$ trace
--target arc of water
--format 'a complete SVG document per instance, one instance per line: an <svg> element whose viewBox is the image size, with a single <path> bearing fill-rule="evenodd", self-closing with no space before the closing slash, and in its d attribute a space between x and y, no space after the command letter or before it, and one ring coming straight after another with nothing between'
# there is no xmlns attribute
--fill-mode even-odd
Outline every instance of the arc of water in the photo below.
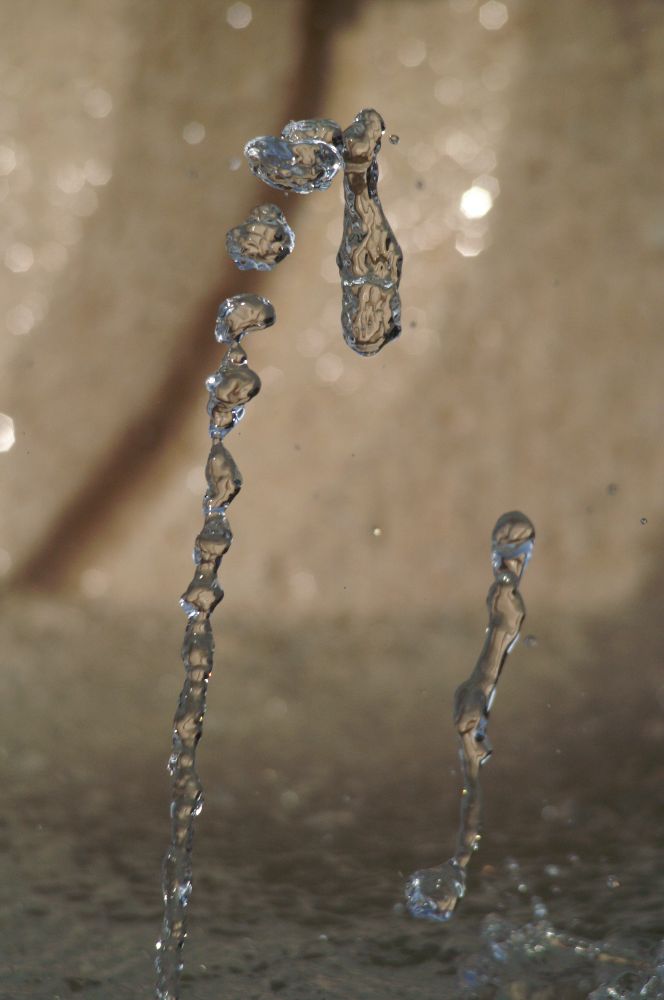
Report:
<svg viewBox="0 0 664 1000"><path fill-rule="evenodd" d="M191 857L195 818L203 807L203 791L196 767L196 748L202 734L207 688L213 665L214 643L210 616L224 596L217 577L220 564L232 541L232 533L227 518L227 508L241 488L242 478L232 457L222 441L243 416L245 405L260 391L260 378L248 366L247 356L239 343L248 332L268 328L275 322L275 312L269 300L256 295L239 295L224 301L219 310L215 334L218 340L228 348L219 369L205 381L209 395L208 410L212 443L206 467L207 489L203 501L204 525L196 539L194 551L195 572L180 602L187 617L182 653L185 678L174 720L171 757L168 765L172 780L170 844L163 861L162 884L164 915L155 964L157 975L156 1000L178 1000L182 950L186 935L186 912L192 888L192 868Z"/></svg>
<svg viewBox="0 0 664 1000"><path fill-rule="evenodd" d="M467 866L480 841L481 807L480 769L490 757L492 751L486 731L497 685L507 657L516 644L525 616L525 606L519 590L520 579L533 551L535 531L529 519L517 510L501 515L492 532L492 565L495 579L487 594L488 622L485 642L472 674L455 691L453 718L459 739L459 752L463 781L458 839L455 855L442 865L415 872L407 881L404 893L412 916L439 921L449 920L459 900L465 894Z"/></svg>

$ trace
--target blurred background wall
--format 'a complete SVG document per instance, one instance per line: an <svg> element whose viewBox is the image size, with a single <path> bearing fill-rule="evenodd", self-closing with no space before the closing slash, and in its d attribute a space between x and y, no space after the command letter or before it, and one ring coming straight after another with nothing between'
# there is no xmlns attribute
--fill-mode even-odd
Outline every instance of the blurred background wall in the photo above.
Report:
<svg viewBox="0 0 664 1000"><path fill-rule="evenodd" d="M664 189L661 182L664 12L657 0L563 0L551 5L529 0L282 0L159 2L37 0L0 8L0 412L0 567L6 587L38 589L115 606L173 608L189 578L208 446L203 380L221 359L212 330L219 300L247 289L270 296L279 316L275 328L246 342L264 389L229 442L246 483L230 514L236 540L222 570L226 615L294 620L306 615L483 614L489 532L502 510L520 507L536 522L539 548L528 580L529 608L548 613L616 616L657 585L664 489L661 314L664 306ZM322 115L347 123L364 106L376 106L400 144L384 142L380 160L382 201L404 251L403 336L373 359L356 358L342 342L336 253L341 231L341 183L326 193L283 199L251 177L242 157L243 142L258 134L276 134L289 118ZM266 277L238 273L225 255L224 234L256 203L279 200L298 236L294 255Z"/></svg>

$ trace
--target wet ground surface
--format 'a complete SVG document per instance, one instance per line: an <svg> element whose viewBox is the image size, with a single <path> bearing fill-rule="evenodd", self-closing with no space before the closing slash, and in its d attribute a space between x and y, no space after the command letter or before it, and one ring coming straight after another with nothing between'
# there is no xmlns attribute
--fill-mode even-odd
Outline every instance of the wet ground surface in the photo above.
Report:
<svg viewBox="0 0 664 1000"><path fill-rule="evenodd" d="M620 624L539 629L536 643L520 644L508 663L490 724L495 756L484 771L485 835L470 874L468 892L451 924L439 926L411 921L401 905L403 875L449 857L454 847L459 796L450 702L455 683L466 676L481 644L481 622L316 622L280 633L225 627L222 610L215 624L220 637L199 764L207 801L197 827L183 1000L358 998L488 998L574 1000L587 997L601 983L632 975L629 997L648 979L664 930L662 874L664 687L656 638L629 654L628 635ZM167 840L169 728L180 681L180 619L109 617L99 608L14 599L2 613L2 840L0 998L150 998L154 942L160 925L159 865ZM604 943L601 958L574 947L579 941Z"/></svg>

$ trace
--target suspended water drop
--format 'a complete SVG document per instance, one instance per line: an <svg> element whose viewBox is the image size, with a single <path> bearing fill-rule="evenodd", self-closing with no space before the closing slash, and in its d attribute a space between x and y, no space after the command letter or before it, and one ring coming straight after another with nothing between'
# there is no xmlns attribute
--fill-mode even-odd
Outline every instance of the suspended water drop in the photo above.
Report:
<svg viewBox="0 0 664 1000"><path fill-rule="evenodd" d="M395 134L390 134L389 136L389 140L391 144L396 145L400 142L400 138L399 135Z"/></svg>
<svg viewBox="0 0 664 1000"><path fill-rule="evenodd" d="M263 271L270 270L291 253L295 244L295 234L288 224L284 215L278 207L272 204L264 204L253 208L244 222L228 231L226 238L226 246L228 254L240 270L254 269Z"/></svg>
<svg viewBox="0 0 664 1000"><path fill-rule="evenodd" d="M253 294L241 294L225 300L219 307L215 329L215 337L219 342L231 345L240 342L247 333L272 326L275 321L275 313L271 301L261 296Z"/></svg>
<svg viewBox="0 0 664 1000"><path fill-rule="evenodd" d="M385 123L374 109L365 109L358 114L353 123L344 133L344 190L345 204L342 239L337 258L342 287L342 326L346 342L360 355L373 355L401 332L400 314L401 310L398 288L402 270L402 252L383 211L377 190L378 176L377 158Z"/></svg>
<svg viewBox="0 0 664 1000"><path fill-rule="evenodd" d="M302 194L308 194L315 190L326 190L343 165L342 157L336 148L329 143L318 139L305 139L293 141L272 136L256 137L245 145L244 154L253 173L270 186L280 190Z"/></svg>

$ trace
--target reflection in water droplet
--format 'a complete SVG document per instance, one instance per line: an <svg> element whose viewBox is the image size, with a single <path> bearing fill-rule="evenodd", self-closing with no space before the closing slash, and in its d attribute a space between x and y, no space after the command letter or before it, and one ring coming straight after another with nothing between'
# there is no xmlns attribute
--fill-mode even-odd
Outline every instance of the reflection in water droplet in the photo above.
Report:
<svg viewBox="0 0 664 1000"><path fill-rule="evenodd" d="M16 438L14 422L11 417L4 413L0 413L0 452L7 452L14 446Z"/></svg>
<svg viewBox="0 0 664 1000"><path fill-rule="evenodd" d="M646 517L642 517L640 520L640 522L642 525L646 525L648 522Z"/></svg>
<svg viewBox="0 0 664 1000"><path fill-rule="evenodd" d="M281 210L273 204L263 204L253 209L244 222L228 231L226 238L226 248L230 257L240 270L270 270L291 253L295 244L295 235Z"/></svg>
<svg viewBox="0 0 664 1000"><path fill-rule="evenodd" d="M400 140L400 136L396 134L390 134L389 136L389 140L391 144L395 145L399 144Z"/></svg>
<svg viewBox="0 0 664 1000"><path fill-rule="evenodd" d="M507 657L516 644L525 615L525 607L518 588L521 576L532 553L535 536L533 523L519 511L512 511L499 517L492 533L491 557L494 581L487 595L489 618L484 645L472 674L455 692L453 717L459 740L459 755L463 776L462 802L456 853L442 865L416 872L406 881L405 892L408 908L413 916L439 921L448 920L465 891L467 866L479 843L481 814L480 770L493 752L487 734L488 721L498 682Z"/></svg>

